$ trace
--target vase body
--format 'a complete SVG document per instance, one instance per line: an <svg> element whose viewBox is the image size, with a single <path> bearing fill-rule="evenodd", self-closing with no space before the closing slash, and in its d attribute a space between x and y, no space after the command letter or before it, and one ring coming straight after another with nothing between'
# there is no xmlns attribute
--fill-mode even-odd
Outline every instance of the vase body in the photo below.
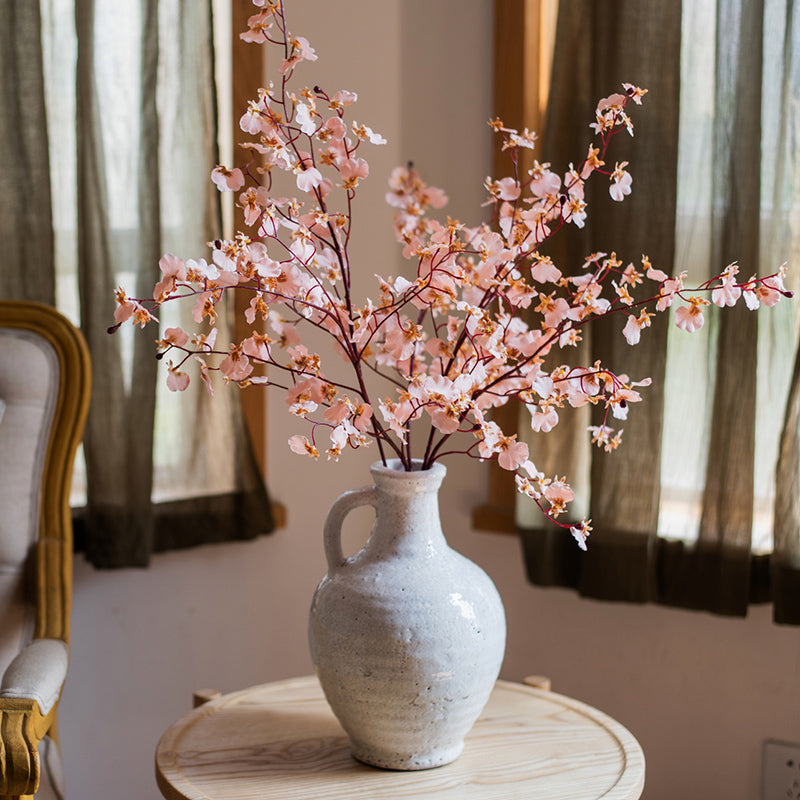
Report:
<svg viewBox="0 0 800 800"><path fill-rule="evenodd" d="M371 467L374 486L345 493L332 506L325 525L325 547L329 570L317 588L310 613L309 636L312 660L329 704L349 737L353 756L364 762L382 768L405 770L432 768L455 760L463 748L463 741L488 699L499 672L505 648L505 615L496 587L482 569L447 546L441 529L438 505L438 489L447 470L437 463L430 470L407 472L392 462ZM366 545L351 558L343 558L340 539L342 521L351 508L371 504L377 512L374 527Z"/></svg>

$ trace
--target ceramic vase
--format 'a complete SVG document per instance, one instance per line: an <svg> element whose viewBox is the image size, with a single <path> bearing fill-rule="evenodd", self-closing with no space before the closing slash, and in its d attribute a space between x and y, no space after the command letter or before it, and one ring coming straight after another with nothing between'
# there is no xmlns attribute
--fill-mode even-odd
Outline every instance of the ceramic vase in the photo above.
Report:
<svg viewBox="0 0 800 800"><path fill-rule="evenodd" d="M370 467L374 485L342 494L330 509L324 528L324 541L328 571L315 592L310 615L309 638L313 663L329 704L349 737L352 755L362 762L387 769L412 770L441 766L455 760L463 749L464 739L489 698L503 660L506 628L503 606L493 582L478 566L448 547L441 529L437 493L447 469L438 463L426 470L404 471L398 461ZM370 537L362 549L348 559L342 555L341 526L349 511L364 504L374 506L377 515Z"/></svg>

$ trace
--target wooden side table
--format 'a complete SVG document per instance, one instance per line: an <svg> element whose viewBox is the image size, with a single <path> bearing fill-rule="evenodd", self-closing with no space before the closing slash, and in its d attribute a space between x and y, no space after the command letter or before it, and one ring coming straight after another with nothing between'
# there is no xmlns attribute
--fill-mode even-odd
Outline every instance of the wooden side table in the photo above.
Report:
<svg viewBox="0 0 800 800"><path fill-rule="evenodd" d="M635 738L621 725L600 711L568 697L515 683L499 681L484 712L467 739L463 755L450 765L430 770L410 772L384 771L360 764L350 756L347 738L329 709L315 677L305 677L261 685L219 697L184 716L166 731L156 749L156 774L158 785L166 800L253 800L280 799L305 800L423 798L466 800L533 798L540 800L637 800L643 790L645 765L643 753Z"/></svg>

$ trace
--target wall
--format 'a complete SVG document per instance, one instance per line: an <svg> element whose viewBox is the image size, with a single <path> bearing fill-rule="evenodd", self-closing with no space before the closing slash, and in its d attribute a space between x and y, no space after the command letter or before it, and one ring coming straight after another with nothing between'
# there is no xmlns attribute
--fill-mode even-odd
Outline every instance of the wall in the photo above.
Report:
<svg viewBox="0 0 800 800"><path fill-rule="evenodd" d="M209 686L225 691L311 671L305 639L307 605L324 568L320 530L324 510L341 491L363 484L374 453L352 454L336 465L309 462L289 453L284 442L293 427L278 397L270 405L269 475L271 492L289 508L289 526L257 541L158 555L149 569L98 573L79 559L75 568L73 657L62 704L61 724L69 797L81 800L157 800L152 755L162 730L190 708L192 690ZM744 621L674 610L588 602L562 590L541 590L526 584L516 537L472 532L468 512L484 498L485 466L473 462L452 463L441 497L443 524L453 545L484 567L496 581L507 608L510 635L503 677L516 680L530 673L550 675L555 689L593 704L620 720L640 739L648 761L647 800L724 797L728 800L753 800L758 794L761 741L768 735L800 742L800 634L771 624L767 608L758 608ZM412 159L426 175L451 193L453 214L471 222L482 198L480 184L489 171L487 118L491 115L491 4L486 0L342 0L321 20L310 19L313 10L331 8L324 0L289 1L293 30L310 38L321 60L304 71L310 81L359 91L358 118L391 140L371 158L372 174L356 209L362 243L355 254L368 272L397 272L397 262L389 227L390 212L382 204L383 180L392 165ZM370 519L365 510L349 517L349 547L365 535Z"/></svg>

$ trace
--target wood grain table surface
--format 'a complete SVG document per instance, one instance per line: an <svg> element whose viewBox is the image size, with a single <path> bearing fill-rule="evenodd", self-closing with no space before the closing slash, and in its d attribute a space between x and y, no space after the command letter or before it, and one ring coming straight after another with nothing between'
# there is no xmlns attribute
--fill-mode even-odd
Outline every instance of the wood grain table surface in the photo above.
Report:
<svg viewBox="0 0 800 800"><path fill-rule="evenodd" d="M559 694L499 680L484 711L468 737L462 756L450 765L429 770L409 772L385 771L361 764L350 756L347 737L330 711L315 677L303 677L256 686L223 696L197 708L173 724L162 736L156 751L156 777L160 791L167 800L346 800L435 798L445 800L513 800L532 797L538 800L637 800L643 790L645 765L643 753L635 738L619 723L592 707Z"/></svg>

